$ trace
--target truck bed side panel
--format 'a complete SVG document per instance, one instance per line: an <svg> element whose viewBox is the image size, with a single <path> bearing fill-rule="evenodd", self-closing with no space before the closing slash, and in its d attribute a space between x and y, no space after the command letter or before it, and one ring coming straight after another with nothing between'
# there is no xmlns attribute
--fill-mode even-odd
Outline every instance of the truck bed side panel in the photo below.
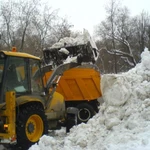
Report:
<svg viewBox="0 0 150 150"><path fill-rule="evenodd" d="M93 100L99 98L97 97L101 97L100 82L100 73L97 71L93 69L85 68L74 68L64 72L64 73L60 80L57 88L56 91L63 95L66 101L75 100L75 101L80 100ZM51 74L53 72L47 72L46 75L46 79L43 80L47 80Z"/></svg>

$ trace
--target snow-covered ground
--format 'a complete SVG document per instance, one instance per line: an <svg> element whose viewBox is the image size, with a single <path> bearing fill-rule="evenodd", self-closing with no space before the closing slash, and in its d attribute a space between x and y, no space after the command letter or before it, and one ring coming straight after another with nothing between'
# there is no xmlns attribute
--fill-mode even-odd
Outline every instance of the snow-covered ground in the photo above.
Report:
<svg viewBox="0 0 150 150"><path fill-rule="evenodd" d="M89 120L87 124L81 124L72 128L70 133L66 134L64 128L56 131L52 131L49 136L44 135L38 143L29 148L29 150L150 150L150 53L146 48L141 56L142 60L141 63L137 64L136 67L128 71L128 72L116 75L116 74L103 75L101 84L104 102L100 107L100 111L93 118Z"/></svg>

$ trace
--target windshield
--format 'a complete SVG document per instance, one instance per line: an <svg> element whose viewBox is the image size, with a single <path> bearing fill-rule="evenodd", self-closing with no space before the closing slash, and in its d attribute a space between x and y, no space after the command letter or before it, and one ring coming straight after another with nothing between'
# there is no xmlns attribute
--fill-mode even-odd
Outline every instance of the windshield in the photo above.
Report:
<svg viewBox="0 0 150 150"><path fill-rule="evenodd" d="M28 77L27 68L27 59L25 58L13 57L9 57L8 66L6 72L6 82L4 88L5 86L4 90L7 91L15 91L16 93L17 94L26 93L30 91L29 89L29 85L27 77Z"/></svg>
<svg viewBox="0 0 150 150"><path fill-rule="evenodd" d="M16 57L10 56L6 58L0 58L0 81L4 80L3 81L0 85L0 89L1 89L2 93L4 93L8 91L15 91L18 96L26 94L36 93L40 94L39 93L43 92L43 84L41 76L40 67L40 62L39 60L29 59L30 58ZM5 66L7 67L4 67L4 65L5 59L6 61ZM37 73L38 71L38 76L35 76L35 74L37 75L36 71ZM5 68L4 71L2 69ZM2 86L4 88L1 88ZM4 74L6 75L3 75Z"/></svg>
<svg viewBox="0 0 150 150"><path fill-rule="evenodd" d="M32 60L31 58L30 62L30 66L31 78L31 89L33 93L37 93L35 92L39 93L40 91L40 94L43 90L43 84L41 76L40 66L40 62L37 60Z"/></svg>

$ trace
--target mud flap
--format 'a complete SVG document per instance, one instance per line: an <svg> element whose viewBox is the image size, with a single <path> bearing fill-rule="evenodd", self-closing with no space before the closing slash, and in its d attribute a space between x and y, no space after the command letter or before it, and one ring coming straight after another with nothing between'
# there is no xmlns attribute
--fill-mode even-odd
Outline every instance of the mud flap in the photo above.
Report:
<svg viewBox="0 0 150 150"><path fill-rule="evenodd" d="M74 107L68 107L67 109L67 113L66 126L66 132L69 132L71 128L75 125L77 125L77 119L78 109Z"/></svg>

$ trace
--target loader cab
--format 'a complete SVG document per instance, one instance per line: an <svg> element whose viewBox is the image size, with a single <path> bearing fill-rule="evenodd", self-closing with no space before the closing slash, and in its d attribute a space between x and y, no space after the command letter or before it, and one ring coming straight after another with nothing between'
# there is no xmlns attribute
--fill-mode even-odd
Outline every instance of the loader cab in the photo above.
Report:
<svg viewBox="0 0 150 150"><path fill-rule="evenodd" d="M15 91L16 93L16 97L20 97L19 96L32 94L32 95L41 93L42 91L43 93L43 87L42 78L35 78L34 75L37 70L40 70L40 59L34 59L31 57L29 57L20 53L8 52L0 51L0 104L4 102L5 98L5 93L8 91Z"/></svg>

